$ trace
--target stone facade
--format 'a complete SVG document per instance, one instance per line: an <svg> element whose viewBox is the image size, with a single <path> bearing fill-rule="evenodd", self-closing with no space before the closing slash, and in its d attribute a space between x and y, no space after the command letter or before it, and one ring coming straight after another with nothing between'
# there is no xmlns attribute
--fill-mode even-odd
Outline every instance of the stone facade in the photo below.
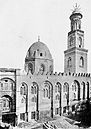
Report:
<svg viewBox="0 0 91 129"><path fill-rule="evenodd" d="M0 103L2 103L2 108L1 106L2 114L2 121L10 123L16 126L19 122L24 121L39 120L47 118L52 118L56 116L61 115L64 113L68 113L69 111L73 112L75 104L80 101L84 101L91 98L91 74L87 73L87 51L84 47L84 34L82 30L81 32L81 22L82 14L77 12L78 11L73 11L72 15L70 16L71 22L71 32L68 33L68 47L66 51L64 52L65 56L64 66L64 73L59 73L53 72L53 61L52 56L49 50L46 45L38 40L38 42L33 43L33 44L28 50L25 59L25 64L24 71L22 71L18 69L7 69L1 68L0 71ZM80 43L78 46L78 38ZM12 117L9 116L12 114ZM69 45L72 44L74 45Z"/></svg>

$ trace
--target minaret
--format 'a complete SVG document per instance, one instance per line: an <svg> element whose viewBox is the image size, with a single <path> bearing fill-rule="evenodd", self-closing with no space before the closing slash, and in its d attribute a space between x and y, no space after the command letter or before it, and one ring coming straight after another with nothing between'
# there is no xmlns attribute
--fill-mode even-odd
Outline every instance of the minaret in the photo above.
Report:
<svg viewBox="0 0 91 129"><path fill-rule="evenodd" d="M76 3L76 6L74 8L70 17L71 25L71 30L68 34L68 38L67 49L68 50L64 51L65 60L64 61L64 72L81 73L87 73L87 54L88 50L84 49L84 31L81 30L81 20L83 16L80 12L79 5L78 7Z"/></svg>

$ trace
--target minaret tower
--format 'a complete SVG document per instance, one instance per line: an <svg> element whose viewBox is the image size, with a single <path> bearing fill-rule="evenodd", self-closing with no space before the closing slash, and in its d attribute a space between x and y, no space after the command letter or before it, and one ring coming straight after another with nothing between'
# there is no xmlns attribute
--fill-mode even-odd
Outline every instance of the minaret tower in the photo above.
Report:
<svg viewBox="0 0 91 129"><path fill-rule="evenodd" d="M64 61L64 72L81 73L87 73L87 54L88 50L84 49L84 31L81 30L81 20L83 16L82 15L80 12L79 5L78 7L76 3L76 6L74 8L70 17L71 23L71 30L68 34L68 38L67 49L68 50L64 51L65 60Z"/></svg>

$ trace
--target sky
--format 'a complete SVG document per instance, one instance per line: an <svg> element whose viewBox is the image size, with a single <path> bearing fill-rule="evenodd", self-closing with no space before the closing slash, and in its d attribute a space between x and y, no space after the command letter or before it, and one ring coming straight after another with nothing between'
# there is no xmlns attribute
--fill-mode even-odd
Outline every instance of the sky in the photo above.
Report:
<svg viewBox="0 0 91 129"><path fill-rule="evenodd" d="M85 41L84 39L85 48L88 49L88 72L91 72L91 20L91 0L0 0L0 67L9 68L17 68L24 69L24 62L26 54L28 49L34 42L38 41L38 36L40 36L40 41L46 44L50 51L52 55L52 57L54 61L54 71L59 72L63 72L64 70L64 52L67 48L67 37L68 33L70 30L70 20L69 18L72 12L73 7L76 3L80 5L81 11L83 15L82 22L82 29L85 33L84 37Z"/></svg>

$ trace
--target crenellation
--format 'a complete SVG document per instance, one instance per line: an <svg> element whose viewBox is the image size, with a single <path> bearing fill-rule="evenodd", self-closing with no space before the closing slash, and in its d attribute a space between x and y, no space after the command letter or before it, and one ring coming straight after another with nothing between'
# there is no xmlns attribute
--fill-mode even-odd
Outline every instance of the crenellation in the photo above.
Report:
<svg viewBox="0 0 91 129"><path fill-rule="evenodd" d="M78 76L80 76L80 73L78 73Z"/></svg>
<svg viewBox="0 0 91 129"><path fill-rule="evenodd" d="M69 77L71 74L71 72L69 72Z"/></svg>
<svg viewBox="0 0 91 129"><path fill-rule="evenodd" d="M81 73L81 76L83 76L83 73Z"/></svg>
<svg viewBox="0 0 91 129"><path fill-rule="evenodd" d="M62 77L64 74L65 73L61 73Z"/></svg>
<svg viewBox="0 0 91 129"><path fill-rule="evenodd" d="M91 77L91 74L89 72L88 77Z"/></svg>
<svg viewBox="0 0 91 129"><path fill-rule="evenodd" d="M72 73L72 76L75 76L75 73Z"/></svg>
<svg viewBox="0 0 91 129"><path fill-rule="evenodd" d="M83 77L85 77L85 73L84 72Z"/></svg>
<svg viewBox="0 0 91 129"><path fill-rule="evenodd" d="M58 76L61 76L62 75L60 71L58 74Z"/></svg>
<svg viewBox="0 0 91 129"><path fill-rule="evenodd" d="M88 77L88 73L86 73L86 77Z"/></svg>

